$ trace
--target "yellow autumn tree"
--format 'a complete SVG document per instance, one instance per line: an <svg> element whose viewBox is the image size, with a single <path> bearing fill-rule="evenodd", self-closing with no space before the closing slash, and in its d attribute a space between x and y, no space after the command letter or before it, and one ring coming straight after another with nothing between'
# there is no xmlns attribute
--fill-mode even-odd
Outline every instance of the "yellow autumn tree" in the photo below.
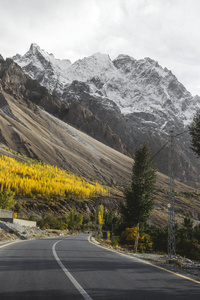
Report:
<svg viewBox="0 0 200 300"><path fill-rule="evenodd" d="M98 223L99 225L103 225L103 220L104 208L102 204L98 206L97 209L97 217Z"/></svg>
<svg viewBox="0 0 200 300"><path fill-rule="evenodd" d="M147 233L143 233L139 235L138 245L138 249L140 252L152 250L153 243L151 239L150 235L146 234ZM122 233L121 237L124 244L134 247L133 246L135 242L135 238L137 233L137 227L132 227L134 228L126 228L126 230L122 232Z"/></svg>
<svg viewBox="0 0 200 300"><path fill-rule="evenodd" d="M72 197L75 199L84 199L98 195L104 195L109 192L100 185L101 184L95 183L91 183L86 179L61 169L56 166L52 166L44 163L31 160L24 162L5 156L0 156L0 192L4 192L6 190L14 190L17 196L22 197L27 196L25 197L40 196L54 196L71 198Z"/></svg>

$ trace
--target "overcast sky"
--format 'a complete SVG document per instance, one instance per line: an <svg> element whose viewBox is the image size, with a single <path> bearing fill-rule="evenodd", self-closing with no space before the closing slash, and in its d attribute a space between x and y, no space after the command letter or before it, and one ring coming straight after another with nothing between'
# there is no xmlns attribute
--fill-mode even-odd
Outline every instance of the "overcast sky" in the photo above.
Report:
<svg viewBox="0 0 200 300"><path fill-rule="evenodd" d="M0 0L0 53L4 58L13 56L17 53L24 54L28 51L31 43L36 43L43 49L61 59L65 58L74 61L97 52L109 54L112 60L120 54L126 54L138 59L149 57L159 62L160 66L169 68L193 95L200 94L200 0L194 0Z"/></svg>

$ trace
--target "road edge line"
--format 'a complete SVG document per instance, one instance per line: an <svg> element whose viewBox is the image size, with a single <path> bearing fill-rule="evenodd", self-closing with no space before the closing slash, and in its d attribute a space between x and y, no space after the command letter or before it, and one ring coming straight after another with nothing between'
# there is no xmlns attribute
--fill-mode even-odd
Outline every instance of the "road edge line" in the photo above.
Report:
<svg viewBox="0 0 200 300"><path fill-rule="evenodd" d="M55 259L65 274L75 287L84 298L86 300L93 300L88 294L77 281L64 265L59 258L55 249L55 247L58 243L62 241L63 240L60 240L53 244L52 249L53 254Z"/></svg>
<svg viewBox="0 0 200 300"><path fill-rule="evenodd" d="M131 259L135 259L143 263L154 267L158 269L163 270L167 272L182 278L185 279L189 280L200 285L200 281L198 281L189 277L188 277L184 275L179 274L170 270L169 270L157 265L155 265L142 259L135 257L130 257L129 255L122 253L119 252L113 249L109 249L109 248L102 246L104 245L99 245L95 243L92 241L91 240L91 236L89 236L88 239L88 241L92 244L96 246L104 249L118 254L126 257Z"/></svg>
<svg viewBox="0 0 200 300"><path fill-rule="evenodd" d="M29 240L19 240L17 241L9 242L5 244L0 246L0 249L15 243L25 242Z"/></svg>

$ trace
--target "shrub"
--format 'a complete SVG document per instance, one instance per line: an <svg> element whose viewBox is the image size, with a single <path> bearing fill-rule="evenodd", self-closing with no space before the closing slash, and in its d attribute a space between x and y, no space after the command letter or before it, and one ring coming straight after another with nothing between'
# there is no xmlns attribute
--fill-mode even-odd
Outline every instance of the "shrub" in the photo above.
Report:
<svg viewBox="0 0 200 300"><path fill-rule="evenodd" d="M15 213L17 212L13 213L13 218L15 218L16 220L17 216L17 213Z"/></svg>
<svg viewBox="0 0 200 300"><path fill-rule="evenodd" d="M22 210L22 206L18 203L16 203L14 208L15 212L20 213Z"/></svg>
<svg viewBox="0 0 200 300"><path fill-rule="evenodd" d="M168 229L167 227L163 228L158 227L154 226L152 226L148 229L148 233L151 237L153 242L153 250L155 251L162 252L166 253L167 251L168 233Z"/></svg>
<svg viewBox="0 0 200 300"><path fill-rule="evenodd" d="M138 250L141 252L148 251L152 250L153 243L149 234L145 233L141 233L139 236L138 246ZM126 228L126 230L122 232L121 238L123 243L128 245L133 246L135 242L136 232L136 227L132 227L134 228Z"/></svg>
<svg viewBox="0 0 200 300"><path fill-rule="evenodd" d="M200 247L197 240L194 239L190 240L186 239L188 240L179 241L179 243L177 245L177 251L180 255L185 256L188 258L196 260L200 260Z"/></svg>
<svg viewBox="0 0 200 300"><path fill-rule="evenodd" d="M32 214L29 218L30 221L37 221L36 217L33 215Z"/></svg>
<svg viewBox="0 0 200 300"><path fill-rule="evenodd" d="M46 217L43 219L38 221L38 226L42 229L58 229L62 230L67 229L68 226L67 225L64 221L63 219L59 219L51 217Z"/></svg>
<svg viewBox="0 0 200 300"><path fill-rule="evenodd" d="M118 236L114 236L113 235L112 239L111 243L112 241L112 246L115 247L117 247L118 246L120 241L120 237Z"/></svg>
<svg viewBox="0 0 200 300"><path fill-rule="evenodd" d="M8 189L9 190L1 191L0 194L0 209L10 209L14 206L15 202L14 197L15 193L12 191Z"/></svg>

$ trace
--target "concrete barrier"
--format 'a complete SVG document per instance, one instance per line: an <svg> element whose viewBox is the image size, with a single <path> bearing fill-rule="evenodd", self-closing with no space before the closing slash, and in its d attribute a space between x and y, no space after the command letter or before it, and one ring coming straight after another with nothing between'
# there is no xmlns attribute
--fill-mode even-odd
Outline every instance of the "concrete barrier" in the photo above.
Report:
<svg viewBox="0 0 200 300"><path fill-rule="evenodd" d="M0 219L1 219L5 218L3 219L9 219L13 218L13 211L6 210L0 209Z"/></svg>
<svg viewBox="0 0 200 300"><path fill-rule="evenodd" d="M19 219L13 219L13 222L11 223L16 224L28 227L36 227L36 221L32 221Z"/></svg>
<svg viewBox="0 0 200 300"><path fill-rule="evenodd" d="M2 220L2 221L11 223L20 225L30 227L37 227L36 222L37 221L32 221L20 219L13 218L13 213L12 211L4 210L0 209L0 220Z"/></svg>

